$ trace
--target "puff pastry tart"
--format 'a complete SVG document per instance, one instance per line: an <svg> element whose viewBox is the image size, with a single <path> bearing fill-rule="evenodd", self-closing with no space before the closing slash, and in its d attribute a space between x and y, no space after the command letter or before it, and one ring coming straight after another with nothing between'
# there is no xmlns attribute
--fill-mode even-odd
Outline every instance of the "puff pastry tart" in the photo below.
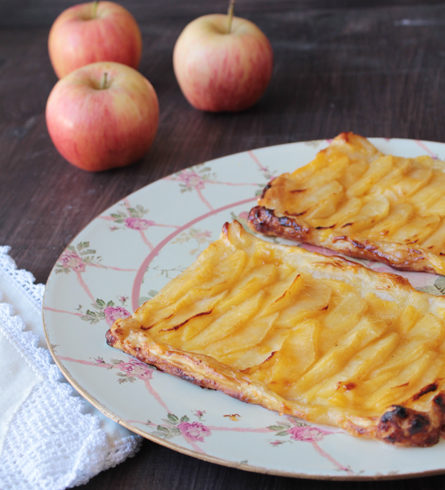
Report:
<svg viewBox="0 0 445 490"><path fill-rule="evenodd" d="M106 334L107 343L168 373L182 377L203 387L216 389L241 400L318 423L341 427L355 435L407 446L429 446L438 442L445 420L445 297L436 297L414 290L406 280L396 275L374 272L360 265L334 256L328 257L294 247L266 242L245 231L238 222L224 225L220 238L211 244L188 269L170 282L154 297L138 308L130 318L117 320Z"/></svg>
<svg viewBox="0 0 445 490"><path fill-rule="evenodd" d="M430 272L445 274L445 163L427 156L404 158L381 153L366 139L352 133L342 133L334 139L328 147L320 152L311 163L290 173L285 173L274 179L266 186L257 206L252 209L249 216L250 225L259 232L325 247L349 256L369 259L384 262L397 269Z"/></svg>

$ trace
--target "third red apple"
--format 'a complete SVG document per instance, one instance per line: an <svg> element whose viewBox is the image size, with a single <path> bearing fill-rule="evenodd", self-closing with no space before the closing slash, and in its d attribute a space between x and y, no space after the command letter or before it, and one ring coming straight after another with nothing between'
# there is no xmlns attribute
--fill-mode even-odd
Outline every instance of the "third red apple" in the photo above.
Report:
<svg viewBox="0 0 445 490"><path fill-rule="evenodd" d="M228 111L240 111L254 105L264 93L271 78L273 66L273 53L270 42L263 32L253 23L246 19L219 14L213 14L200 17L188 24L177 39L174 49L173 58L174 71L181 90L191 105L200 110L217 112Z"/></svg>

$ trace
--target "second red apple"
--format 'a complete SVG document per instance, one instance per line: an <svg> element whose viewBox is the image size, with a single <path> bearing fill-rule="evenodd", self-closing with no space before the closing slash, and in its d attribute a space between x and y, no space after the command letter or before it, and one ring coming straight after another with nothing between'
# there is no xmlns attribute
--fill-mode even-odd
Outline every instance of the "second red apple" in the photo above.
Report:
<svg viewBox="0 0 445 490"><path fill-rule="evenodd" d="M157 95L151 83L136 70L125 65L111 62L98 62L79 68L60 80L54 87L49 96L46 107L46 119L48 131L53 142L60 154L73 165L88 171L99 171L128 165L143 157L150 147L155 137L158 127L159 109Z"/></svg>
<svg viewBox="0 0 445 490"><path fill-rule="evenodd" d="M216 112L231 111L240 111L254 105L265 91L271 78L273 66L273 52L269 41L262 31L253 23L245 19L218 14L214 14L197 18L185 27L176 42L173 55L173 62L176 78L184 95L191 105L200 110Z"/></svg>

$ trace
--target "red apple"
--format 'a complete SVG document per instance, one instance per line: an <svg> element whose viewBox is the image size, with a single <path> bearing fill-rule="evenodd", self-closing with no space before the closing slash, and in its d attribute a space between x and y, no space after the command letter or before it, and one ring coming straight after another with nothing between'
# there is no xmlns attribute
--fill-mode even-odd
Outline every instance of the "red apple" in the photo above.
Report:
<svg viewBox="0 0 445 490"><path fill-rule="evenodd" d="M97 171L127 165L141 158L151 146L158 127L159 109L157 95L150 82L137 71L125 65L112 62L98 62L79 68L57 82L49 96L46 107L46 121L50 136L57 149L68 162L84 170Z"/></svg>
<svg viewBox="0 0 445 490"><path fill-rule="evenodd" d="M174 71L181 90L191 105L200 110L217 112L222 111L239 111L250 107L263 95L270 81L273 65L273 54L271 46L267 38L255 24L247 20L229 15L213 14L200 17L188 24L177 39L174 49L173 58Z"/></svg>
<svg viewBox="0 0 445 490"><path fill-rule="evenodd" d="M56 74L59 78L84 65L99 61L113 61L137 68L141 57L142 43L140 30L133 16L124 8L116 3L104 1L79 4L67 9L60 14L52 25L49 35L48 46L50 59Z"/></svg>

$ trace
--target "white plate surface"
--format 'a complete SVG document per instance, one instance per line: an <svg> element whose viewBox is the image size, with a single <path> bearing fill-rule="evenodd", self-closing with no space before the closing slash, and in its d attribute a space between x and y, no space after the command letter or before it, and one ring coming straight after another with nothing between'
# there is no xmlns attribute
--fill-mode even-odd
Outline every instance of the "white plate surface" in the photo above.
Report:
<svg viewBox="0 0 445 490"><path fill-rule="evenodd" d="M187 267L208 244L219 236L223 223L234 218L244 221L258 194L271 177L308 163L329 142L321 140L268 147L228 156L189 168L147 186L125 198L101 214L76 236L59 258L50 275L44 299L43 317L48 341L53 357L71 384L86 398L108 416L142 436L178 451L204 460L248 470L281 475L328 479L395 478L445 472L445 440L431 448L396 448L380 442L358 439L334 428L315 426L294 418L280 415L257 406L246 404L218 392L202 389L188 382L160 372L106 345L105 332L115 318L129 315L137 306L157 292L164 284ZM428 154L445 161L445 144L415 140L370 138L381 151L403 156ZM430 274L403 274L416 287L445 294L445 280ZM385 265L365 262L376 270L391 270Z"/></svg>

